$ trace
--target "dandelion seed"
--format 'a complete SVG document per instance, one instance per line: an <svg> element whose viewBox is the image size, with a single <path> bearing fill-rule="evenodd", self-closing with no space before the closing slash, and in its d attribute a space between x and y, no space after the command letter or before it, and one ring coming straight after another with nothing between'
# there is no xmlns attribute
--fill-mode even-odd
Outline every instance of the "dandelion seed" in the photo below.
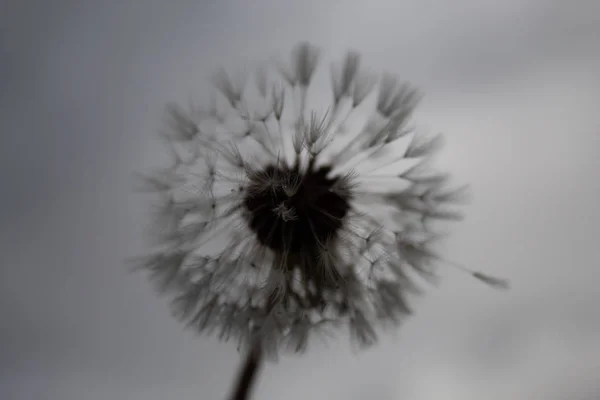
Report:
<svg viewBox="0 0 600 400"><path fill-rule="evenodd" d="M376 79L375 75L369 72L359 70L353 86L352 95L353 102L351 107L355 108L361 104L364 100L372 91L376 83Z"/></svg>
<svg viewBox="0 0 600 400"><path fill-rule="evenodd" d="M350 94L350 92L354 85L356 77L359 72L360 62L360 55L354 51L350 51L346 55L345 59L341 67L332 66L332 81L334 101L334 105L337 105L341 98Z"/></svg>
<svg viewBox="0 0 600 400"><path fill-rule="evenodd" d="M508 280L483 274L484 273L477 272L473 272L472 275L477 279L491 286L501 289L508 289L510 286L510 282L509 284Z"/></svg>
<svg viewBox="0 0 600 400"><path fill-rule="evenodd" d="M213 81L215 86L218 90L227 100L233 108L237 108L236 107L242 99L244 87L243 78L239 77L236 81L232 81L231 79L225 70L221 68L213 75Z"/></svg>
<svg viewBox="0 0 600 400"><path fill-rule="evenodd" d="M304 42L293 50L291 68L276 65L284 84L270 78L273 71L262 67L256 75L256 85L262 106L255 106L244 96L242 83L233 83L222 69L214 77L214 84L231 106L228 115L215 108L204 116L215 124L213 130L199 129L199 123L177 106L170 106L167 139L179 146L169 146L169 151L194 153L193 157L177 163L169 173L162 172L145 178L146 186L158 192L165 203L158 220L168 228L160 249L140 262L164 292L172 295L174 314L193 329L203 333L217 332L223 340L233 339L252 349L246 368L255 368L266 352L275 357L284 347L298 353L307 349L311 338L328 327L347 326L351 337L361 346L376 343L378 326L396 325L411 313L407 296L419 292L408 271L433 277L432 265L443 260L431 250L431 241L440 235L424 223L430 219L458 220L463 216L456 207L464 200L465 189L446 186L448 175L428 168L428 161L441 144L441 136L430 139L416 135L406 148L407 125L420 97L416 90L388 73L381 76L374 109L363 125L348 127L351 131L341 135L338 128L376 87L373 75L362 72L359 54L350 51L332 76L333 103L329 110L307 110L307 95L319 58L319 50ZM459 267L480 281L496 287L506 287L504 280ZM351 98L351 108L345 116L338 112L342 97ZM300 108L287 101L298 87L302 94ZM228 128L231 121L243 121L238 132Z"/></svg>
<svg viewBox="0 0 600 400"><path fill-rule="evenodd" d="M405 156L411 158L416 158L421 157L426 154L430 154L437 150L441 149L443 142L443 136L439 134L429 138L425 138L421 135L415 135L406 152Z"/></svg>

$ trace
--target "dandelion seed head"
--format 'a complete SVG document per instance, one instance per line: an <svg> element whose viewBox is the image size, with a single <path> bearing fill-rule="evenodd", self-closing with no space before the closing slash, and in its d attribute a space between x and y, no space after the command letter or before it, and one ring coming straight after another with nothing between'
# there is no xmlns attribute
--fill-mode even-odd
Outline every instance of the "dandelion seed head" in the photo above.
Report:
<svg viewBox="0 0 600 400"><path fill-rule="evenodd" d="M223 340L235 339L243 346L258 338L276 355L282 347L298 352L305 350L312 335L346 325L352 338L364 346L376 342L378 325L398 325L410 312L407 296L419 291L411 274L432 275L431 265L436 259L431 242L439 236L426 221L460 219L457 208L465 190L448 186L448 175L431 169L426 161L441 147L440 137L423 137L409 127L410 117L419 99L418 91L391 74L382 74L377 85L376 75L364 68L359 53L351 51L331 69L331 105L325 110L311 110L308 94L320 57L318 48L303 42L292 51L291 63L278 62L272 69L262 65L254 75L256 85L246 85L221 69L212 77L221 102L212 97L208 113L170 104L164 137L177 162L166 169L144 177L145 187L160 193L165 205L160 210L156 230L166 231L153 255L141 259L137 264L148 270L161 291L171 297L174 315L199 333L216 333Z"/></svg>

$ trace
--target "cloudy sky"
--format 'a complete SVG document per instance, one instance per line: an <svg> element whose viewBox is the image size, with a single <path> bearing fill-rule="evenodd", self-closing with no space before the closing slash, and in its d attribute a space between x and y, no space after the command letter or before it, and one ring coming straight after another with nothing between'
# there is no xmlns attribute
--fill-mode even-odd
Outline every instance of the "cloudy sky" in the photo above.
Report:
<svg viewBox="0 0 600 400"><path fill-rule="evenodd" d="M256 399L505 400L592 400L600 398L600 322L599 257L595 248L600 232L600 114L600 54L595 47L600 36L600 3L593 1L528 0L392 1L279 1L273 0L167 1L4 1L0 7L0 321L0 399L101 400L224 399L239 362L234 346L195 336L170 318L166 302L156 296L143 275L127 274L122 260L143 250L142 231L145 215L139 196L131 193L131 171L153 164L153 140L165 102L202 94L207 75L217 66L247 65L287 51L301 39L320 45L327 60L339 58L348 47L361 51L370 67L392 71L416 84L427 94L418 113L419 126L447 134L447 146L441 160L461 182L471 183L473 198L465 221L457 225L444 246L447 257L513 281L511 292L495 292L450 269L442 270L443 283L414 302L417 313L395 336L384 337L376 348L360 353L351 351L346 340L314 345L304 357L289 357L265 368L256 392Z"/></svg>

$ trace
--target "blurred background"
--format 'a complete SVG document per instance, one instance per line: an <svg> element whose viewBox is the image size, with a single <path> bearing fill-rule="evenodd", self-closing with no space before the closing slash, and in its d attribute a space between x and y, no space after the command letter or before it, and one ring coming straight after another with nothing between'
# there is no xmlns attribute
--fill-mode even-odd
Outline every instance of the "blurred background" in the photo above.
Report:
<svg viewBox="0 0 600 400"><path fill-rule="evenodd" d="M365 66L396 73L421 88L426 95L416 117L421 129L445 132L448 143L439 160L462 182L471 183L473 199L464 222L455 225L443 248L448 258L512 281L510 292L496 292L451 269L441 266L442 283L412 302L417 313L394 335L383 336L379 345L365 352L352 352L345 337L323 344L316 341L304 357L288 356L264 369L254 397L258 399L505 400L595 400L600 398L600 298L597 241L600 236L600 117L597 110L600 103L600 3L595 1L525 0L389 1L284 1L270 0L170 1L47 1L1 1L0 22L0 399L101 400L224 399L240 361L234 345L196 336L171 319L165 299L158 298L143 274L128 274L123 259L144 251L143 229L148 215L139 194L132 194L132 172L154 164L156 135L165 102L204 95L209 74L218 66L252 65L279 53L285 57L299 40L308 40L321 47L324 62L339 60L349 47L363 53Z"/></svg>

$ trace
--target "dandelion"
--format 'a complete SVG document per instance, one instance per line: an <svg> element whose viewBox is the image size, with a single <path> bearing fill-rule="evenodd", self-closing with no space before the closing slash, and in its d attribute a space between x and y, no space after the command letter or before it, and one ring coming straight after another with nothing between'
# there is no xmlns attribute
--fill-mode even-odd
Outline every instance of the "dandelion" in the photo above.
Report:
<svg viewBox="0 0 600 400"><path fill-rule="evenodd" d="M428 166L432 156L441 146L441 136L427 137L415 131L409 123L420 96L417 90L388 73L379 77L362 67L360 54L349 51L341 64L331 67L332 100L328 109L309 109L309 92L321 55L316 47L302 42L292 52L292 63L257 70L254 88L232 79L223 69L213 76L217 94L208 110L168 106L166 129L162 134L173 164L143 178L146 188L161 194L154 232L158 239L155 251L137 261L139 266L149 271L158 288L172 299L173 314L197 332L217 334L222 340L234 339L248 351L233 398L245 398L264 357L275 357L286 349L299 353L307 349L311 336L346 326L352 339L361 346L376 343L378 326L397 326L411 311L406 297L417 290L415 272L426 278L434 277L433 265L441 259L432 248L441 235L434 222L459 220L465 189L448 186L449 177ZM504 288L504 281L467 269L477 280Z"/></svg>

